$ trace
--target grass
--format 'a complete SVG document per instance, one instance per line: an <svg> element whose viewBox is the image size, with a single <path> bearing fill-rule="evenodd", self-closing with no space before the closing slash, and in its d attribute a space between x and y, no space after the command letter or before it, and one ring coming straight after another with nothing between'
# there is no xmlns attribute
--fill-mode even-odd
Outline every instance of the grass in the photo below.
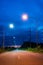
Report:
<svg viewBox="0 0 43 65"><path fill-rule="evenodd" d="M41 49L35 48L28 48L27 51L38 52L39 53L43 53L43 49L39 48Z"/></svg>
<svg viewBox="0 0 43 65"><path fill-rule="evenodd" d="M0 53L6 52L9 51L16 50L14 48L10 48L4 49L0 48Z"/></svg>
<svg viewBox="0 0 43 65"><path fill-rule="evenodd" d="M4 49L0 49L0 53L2 53L6 51Z"/></svg>
<svg viewBox="0 0 43 65"><path fill-rule="evenodd" d="M39 47L35 48L19 48L19 50L24 50L34 52L39 53L43 53L43 49ZM15 48L10 48L4 49L0 48L0 53L4 53L3 52L15 50Z"/></svg>
<svg viewBox="0 0 43 65"><path fill-rule="evenodd" d="M39 53L43 53L43 49L39 48L20 48L20 50L24 50L34 52Z"/></svg>

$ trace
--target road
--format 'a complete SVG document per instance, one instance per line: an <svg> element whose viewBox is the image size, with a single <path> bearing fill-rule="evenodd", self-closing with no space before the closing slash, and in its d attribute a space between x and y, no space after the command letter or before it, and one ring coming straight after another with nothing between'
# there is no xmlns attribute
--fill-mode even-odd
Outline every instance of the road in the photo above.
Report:
<svg viewBox="0 0 43 65"><path fill-rule="evenodd" d="M36 53L25 51L20 51L22 50L18 51L13 51L7 52L0 54L0 65L43 65L43 54Z"/></svg>

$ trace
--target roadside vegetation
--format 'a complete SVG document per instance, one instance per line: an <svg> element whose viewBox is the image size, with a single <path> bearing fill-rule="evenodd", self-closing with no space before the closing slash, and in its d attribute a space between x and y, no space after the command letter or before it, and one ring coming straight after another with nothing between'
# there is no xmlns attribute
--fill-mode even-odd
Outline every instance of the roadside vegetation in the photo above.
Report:
<svg viewBox="0 0 43 65"><path fill-rule="evenodd" d="M25 50L38 53L43 53L43 43L41 43L29 42L26 41L25 43L24 41L20 49L23 50Z"/></svg>
<svg viewBox="0 0 43 65"><path fill-rule="evenodd" d="M38 53L43 53L43 48L39 48L41 47L39 46L35 48L20 48L20 50L24 50L33 52Z"/></svg>
<svg viewBox="0 0 43 65"><path fill-rule="evenodd" d="M33 48L32 47L22 48L18 48L18 50L24 50L32 52L41 53L43 53L43 48L40 48L40 46ZM7 48L2 49L4 48L0 48L0 53L1 53L14 50L17 48L11 47L13 48L9 47L5 47Z"/></svg>
<svg viewBox="0 0 43 65"><path fill-rule="evenodd" d="M4 48L0 48L0 53L6 52L9 51L15 50L15 48L5 47L7 48L2 49Z"/></svg>
<svg viewBox="0 0 43 65"><path fill-rule="evenodd" d="M27 51L30 51L38 53L43 53L43 49L39 48L41 49L35 48L28 48Z"/></svg>

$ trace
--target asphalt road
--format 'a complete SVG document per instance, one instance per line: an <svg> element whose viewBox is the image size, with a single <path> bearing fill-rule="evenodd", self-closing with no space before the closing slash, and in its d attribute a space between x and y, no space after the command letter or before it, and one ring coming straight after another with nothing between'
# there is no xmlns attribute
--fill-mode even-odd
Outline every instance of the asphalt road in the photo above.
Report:
<svg viewBox="0 0 43 65"><path fill-rule="evenodd" d="M25 51L20 51L22 50L18 51L15 51L7 52L0 54L0 65L43 65L43 54L36 53Z"/></svg>

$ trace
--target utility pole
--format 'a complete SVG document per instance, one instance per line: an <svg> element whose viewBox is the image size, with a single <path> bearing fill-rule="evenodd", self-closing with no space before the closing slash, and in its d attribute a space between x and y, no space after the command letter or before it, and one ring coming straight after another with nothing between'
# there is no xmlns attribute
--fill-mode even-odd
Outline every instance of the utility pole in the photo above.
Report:
<svg viewBox="0 0 43 65"><path fill-rule="evenodd" d="M4 51L4 47L5 39L5 28L2 24L3 35L2 33L3 41L3 46L2 47Z"/></svg>
<svg viewBox="0 0 43 65"><path fill-rule="evenodd" d="M29 37L30 49L31 47L31 27L30 25L29 33Z"/></svg>
<svg viewBox="0 0 43 65"><path fill-rule="evenodd" d="M0 34L2 38L2 47L4 51L4 42L5 38L4 27L3 25L0 25Z"/></svg>

